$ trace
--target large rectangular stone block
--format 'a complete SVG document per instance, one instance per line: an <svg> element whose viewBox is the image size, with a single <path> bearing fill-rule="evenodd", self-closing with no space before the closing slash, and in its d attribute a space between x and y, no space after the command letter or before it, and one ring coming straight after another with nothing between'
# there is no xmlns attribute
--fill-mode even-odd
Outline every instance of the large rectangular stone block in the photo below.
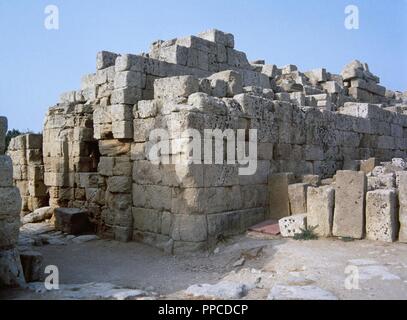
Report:
<svg viewBox="0 0 407 320"><path fill-rule="evenodd" d="M324 186L317 188L313 187L309 187L307 191L307 216L308 226L316 227L315 232L318 235L322 237L328 237L332 235L333 216L334 206L334 199L335 189L330 186Z"/></svg>
<svg viewBox="0 0 407 320"><path fill-rule="evenodd" d="M275 219L280 219L290 215L289 198L288 190L288 186L294 182L294 175L291 173L280 173L278 174L273 174L269 176L269 186L270 204L269 217Z"/></svg>
<svg viewBox="0 0 407 320"><path fill-rule="evenodd" d="M364 172L344 171L338 171L336 176L335 199L335 207L333 233L334 236L343 237L349 237L357 239L363 238L365 231L365 196L367 185L366 176Z"/></svg>
<svg viewBox="0 0 407 320"><path fill-rule="evenodd" d="M399 198L399 221L400 225L399 240L400 242L407 243L407 172L402 172L400 173L399 174L399 188L398 192Z"/></svg>
<svg viewBox="0 0 407 320"><path fill-rule="evenodd" d="M197 78L190 76L179 76L175 77L171 77L159 79L155 80L154 85L154 99L171 99L179 97L187 97L192 94L199 91L199 81Z"/></svg>
<svg viewBox="0 0 407 320"><path fill-rule="evenodd" d="M56 229L66 233L75 235L80 234L89 230L89 222L87 212L88 211L80 209L72 208L56 208L54 212L55 218L55 227Z"/></svg>
<svg viewBox="0 0 407 320"><path fill-rule="evenodd" d="M367 239L376 241L393 242L397 239L397 223L396 200L396 194L395 190L387 189L389 190L377 190L368 192L366 199L366 229Z"/></svg>
<svg viewBox="0 0 407 320"><path fill-rule="evenodd" d="M290 211L292 215L298 214L302 214L307 213L307 189L309 186L308 184L300 183L298 184L292 184L288 186L288 190L290 207Z"/></svg>

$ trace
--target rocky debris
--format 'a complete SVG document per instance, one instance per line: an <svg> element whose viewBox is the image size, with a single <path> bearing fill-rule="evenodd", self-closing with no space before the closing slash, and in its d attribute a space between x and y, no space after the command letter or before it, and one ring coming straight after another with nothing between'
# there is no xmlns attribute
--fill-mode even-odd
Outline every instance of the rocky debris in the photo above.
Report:
<svg viewBox="0 0 407 320"><path fill-rule="evenodd" d="M189 295L196 297L202 297L214 299L223 299L227 300L234 299L240 299L247 295L248 289L245 284L237 283L223 281L213 285L207 284L198 284L190 286L185 292L188 296Z"/></svg>
<svg viewBox="0 0 407 320"><path fill-rule="evenodd" d="M307 214L299 214L291 216L279 220L280 231L282 236L285 237L293 237L297 234L299 234L304 230L307 228Z"/></svg>
<svg viewBox="0 0 407 320"><path fill-rule="evenodd" d="M13 177L13 169L12 162L9 156L4 155L5 137L7 130L7 119L4 117L0 117L0 287L21 286L25 283L19 255L17 248L17 244L20 224L21 198L19 190L13 186L12 175Z"/></svg>
<svg viewBox="0 0 407 320"><path fill-rule="evenodd" d="M70 234L77 235L89 231L90 226L89 223L88 214L87 210L84 210L72 208L56 208L54 212L55 216L55 229Z"/></svg>
<svg viewBox="0 0 407 320"><path fill-rule="evenodd" d="M44 221L52 218L54 211L54 209L50 207L42 207L44 208L39 208L35 210L33 212L26 215L21 219L23 225L29 223L36 223Z"/></svg>
<svg viewBox="0 0 407 320"><path fill-rule="evenodd" d="M39 281L42 279L43 273L43 258L42 254L36 251L21 251L20 256L21 262L24 274L25 280L27 283Z"/></svg>
<svg viewBox="0 0 407 320"><path fill-rule="evenodd" d="M29 289L38 293L55 295L57 299L72 300L136 300L140 298L145 298L152 295L144 291L120 287L109 283L97 283L75 284L65 284L59 285L59 290L47 290L42 282L38 282L34 283L30 283L28 286Z"/></svg>
<svg viewBox="0 0 407 320"><path fill-rule="evenodd" d="M301 286L274 285L268 296L267 300L339 300L336 296L330 292L316 286L311 285Z"/></svg>

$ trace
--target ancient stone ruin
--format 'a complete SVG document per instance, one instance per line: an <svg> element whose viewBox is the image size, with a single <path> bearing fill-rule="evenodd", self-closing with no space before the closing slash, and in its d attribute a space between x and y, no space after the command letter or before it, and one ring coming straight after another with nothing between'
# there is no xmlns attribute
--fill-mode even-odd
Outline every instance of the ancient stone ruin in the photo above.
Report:
<svg viewBox="0 0 407 320"><path fill-rule="evenodd" d="M41 148L39 136L29 135L13 139L9 151L14 167L14 180L23 197L23 211L27 212L48 204L52 207L86 209L89 221L99 235L121 241L144 241L174 253L205 248L221 237L242 233L250 226L269 219L281 219L280 226L283 235L290 236L307 225L318 227L316 231L319 235L359 238L366 236L372 240L395 241L400 233L400 241L406 241L407 229L404 160L407 156L407 93L387 91L365 63L354 61L345 67L341 74L333 74L322 68L301 73L295 65L279 67L261 61L249 62L245 53L235 49L234 35L211 29L198 35L153 43L148 54L118 54L104 51L97 54L95 73L82 77L81 89L62 94L59 103L49 109L44 125ZM241 174L243 160L256 161L254 174ZM189 141L200 136L203 152L191 152ZM238 161L227 163L224 155L229 146ZM255 147L257 152L255 158L246 155Z"/></svg>
<svg viewBox="0 0 407 320"><path fill-rule="evenodd" d="M20 224L21 198L18 188L13 186L13 170L11 158L4 154L5 148L5 137L7 130L7 118L0 116L0 288L4 286L12 286L23 285L25 281L18 251L17 246Z"/></svg>

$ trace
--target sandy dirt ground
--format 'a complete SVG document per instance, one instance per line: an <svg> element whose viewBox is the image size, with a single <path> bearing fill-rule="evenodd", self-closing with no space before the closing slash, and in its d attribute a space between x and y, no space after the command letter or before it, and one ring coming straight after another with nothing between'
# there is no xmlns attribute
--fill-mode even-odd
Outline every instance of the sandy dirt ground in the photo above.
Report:
<svg viewBox="0 0 407 320"><path fill-rule="evenodd" d="M178 256L171 256L155 248L139 243L123 243L105 240L97 240L81 243L67 242L32 247L43 254L45 264L58 266L61 285L83 285L103 283L111 284L115 288L143 290L143 299L198 299L200 295L185 291L191 286L198 284L208 284L216 286L205 297L215 299L224 299L233 298L228 293L230 288L225 290L217 288L218 284L226 283L230 286L242 286L246 289L237 296L241 299L385 299L407 299L407 245L399 243L385 243L366 241L356 241L346 242L336 239L327 239L312 241L297 241L249 233L242 236L227 239L209 252L203 252ZM94 298L91 294L79 296L67 296L57 291L36 291L31 288L24 289L10 289L0 291L0 299L57 299Z"/></svg>

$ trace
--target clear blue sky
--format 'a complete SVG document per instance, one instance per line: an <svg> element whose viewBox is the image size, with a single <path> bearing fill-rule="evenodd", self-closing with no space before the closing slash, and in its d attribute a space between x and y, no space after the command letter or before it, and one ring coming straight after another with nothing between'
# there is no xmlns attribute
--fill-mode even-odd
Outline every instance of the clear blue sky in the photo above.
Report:
<svg viewBox="0 0 407 320"><path fill-rule="evenodd" d="M101 0L0 0L0 73L0 114L9 117L9 128L41 130L47 108L57 102L60 93L79 88L81 75L94 72L96 53L101 50L108 50L120 53L137 53L148 50L150 43L158 39L165 39L192 34L211 28L217 28L235 34L237 49L246 51L250 60L261 58L278 65L295 64L303 71L322 66L337 74L347 62L356 59L368 62L372 71L381 77L382 84L391 89L407 91L407 0L246 0L117 0L113 1ZM58 5L60 12L60 29L51 31L44 28L44 8L50 4ZM344 26L345 15L344 10L348 4L358 5L360 12L360 30L348 31Z"/></svg>

